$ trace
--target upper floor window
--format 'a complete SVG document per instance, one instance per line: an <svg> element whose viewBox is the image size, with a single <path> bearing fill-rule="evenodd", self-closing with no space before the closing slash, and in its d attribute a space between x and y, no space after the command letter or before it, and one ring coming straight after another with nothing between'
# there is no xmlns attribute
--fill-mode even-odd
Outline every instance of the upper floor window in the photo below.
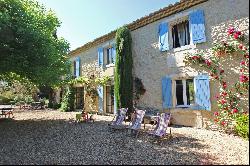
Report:
<svg viewBox="0 0 250 166"><path fill-rule="evenodd" d="M102 47L98 48L98 65L104 67L110 64L114 64L115 63L115 59L116 53L115 45L113 43L112 47L108 47L104 48Z"/></svg>
<svg viewBox="0 0 250 166"><path fill-rule="evenodd" d="M81 74L81 69L80 71L81 67L80 68L81 64L80 66L81 61L80 63L80 57L78 57L74 60L73 64L74 62L74 75L76 78L80 76Z"/></svg>
<svg viewBox="0 0 250 166"><path fill-rule="evenodd" d="M189 45L190 43L190 37L189 26L189 22L190 21L186 20L183 22L179 23L175 25L173 25L172 30L172 34L173 48L177 48L182 46Z"/></svg>
<svg viewBox="0 0 250 166"><path fill-rule="evenodd" d="M112 48L107 48L106 51L106 65L111 64L113 63L112 52Z"/></svg>
<svg viewBox="0 0 250 166"><path fill-rule="evenodd" d="M172 20L168 21L170 22L164 21L158 25L158 29L159 47L160 51L166 51L172 48L176 48L187 45L192 44L196 44L201 43L206 41L205 30L205 20L204 11L199 9L198 9L185 14L181 14Z"/></svg>

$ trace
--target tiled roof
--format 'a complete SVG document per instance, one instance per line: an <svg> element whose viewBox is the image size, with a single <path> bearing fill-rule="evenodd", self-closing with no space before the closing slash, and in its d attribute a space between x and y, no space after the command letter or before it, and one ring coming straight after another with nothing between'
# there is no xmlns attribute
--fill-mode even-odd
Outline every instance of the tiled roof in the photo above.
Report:
<svg viewBox="0 0 250 166"><path fill-rule="evenodd" d="M168 6L150 14L149 15L136 20L126 26L132 31L156 21L168 16L169 16L187 9L204 2L209 1L207 0L182 0L179 2L174 3L176 4L171 4ZM116 30L114 30L109 33L102 36L92 41L87 43L82 46L77 48L69 53L69 55L73 56L87 50L92 47L102 43L115 37Z"/></svg>

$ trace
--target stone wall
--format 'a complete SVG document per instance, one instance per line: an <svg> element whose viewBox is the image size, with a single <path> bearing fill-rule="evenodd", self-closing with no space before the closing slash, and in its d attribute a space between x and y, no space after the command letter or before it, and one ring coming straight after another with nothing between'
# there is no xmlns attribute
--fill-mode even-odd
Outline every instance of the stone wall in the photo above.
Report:
<svg viewBox="0 0 250 166"><path fill-rule="evenodd" d="M237 1L233 0L210 0L210 1L200 4L178 14L160 20L136 30L132 32L133 51L134 69L134 76L141 78L147 92L142 97L139 103L142 106L146 106L155 107L162 110L162 101L161 78L167 75L170 75L178 77L187 76L195 76L199 72L207 72L192 66L187 66L183 63L184 53L196 50L207 50L212 47L212 43L224 39L228 27L233 26L238 27L248 35L249 21L249 1L245 0L241 0ZM204 43L188 46L182 49L176 48L177 49L172 49L166 52L160 52L157 45L158 43L158 26L160 22L165 21L169 22L179 17L185 16L189 12L198 8L204 10L205 16L205 24L207 41ZM219 90L217 82L211 81L210 86L211 92L212 112L206 111L193 111L185 109L171 109L173 120L171 121L175 124L200 127L204 125L212 114L217 108L217 104L214 97ZM227 75L229 76L229 80L232 85L235 76L239 77L236 72L236 70L239 65L239 58L236 56L227 63L229 59L226 60L222 67L224 67ZM245 101L245 109L248 110L248 96Z"/></svg>
<svg viewBox="0 0 250 166"><path fill-rule="evenodd" d="M214 42L224 39L226 31L229 26L233 26L238 27L248 35L249 21L249 0L211 0L184 11L157 21L145 26L131 32L132 38L132 50L134 65L133 70L134 76L140 78L146 89L146 93L141 98L138 104L142 106L154 107L162 110L162 97L161 82L162 77L168 75L180 78L190 76L195 76L199 72L207 72L194 66L187 66L183 63L184 53L199 50L209 50ZM203 9L205 14L206 42L199 44L186 46L182 48L171 49L165 52L160 52L158 46L158 25L163 21L169 22L188 15L193 9ZM197 111L186 109L180 109L163 110L164 111L170 111L172 114L172 119L170 123L182 125L200 127L206 127L206 124L211 117L213 112L217 109L217 104L215 100L215 94L219 91L217 82L211 81L210 83L212 111ZM112 42L112 40L104 43L79 54L81 58L82 65L95 62L97 61L97 51L98 47L108 45ZM239 58L235 57L226 62L221 64L225 69L226 73L229 77L229 80L232 85L234 79L237 75L237 69L239 62ZM248 97L246 97L244 104L246 109L248 110Z"/></svg>
<svg viewBox="0 0 250 166"><path fill-rule="evenodd" d="M92 48L75 56L71 58L72 63L75 57L80 57L81 59L81 76L84 75L85 70L87 65L92 65L94 66L98 64L98 49L99 47L103 47L111 45L112 41L113 42L115 41L111 40ZM90 112L97 112L98 110L98 97L97 97L94 99L93 99L88 95L86 93L86 89L84 92L84 107L85 111ZM110 65L110 67L106 68L107 67L103 68L103 72L101 72L101 76L102 75L112 76L114 72L114 66ZM74 85L80 87L84 85ZM105 94L104 97L105 99ZM104 108L105 110L105 107Z"/></svg>

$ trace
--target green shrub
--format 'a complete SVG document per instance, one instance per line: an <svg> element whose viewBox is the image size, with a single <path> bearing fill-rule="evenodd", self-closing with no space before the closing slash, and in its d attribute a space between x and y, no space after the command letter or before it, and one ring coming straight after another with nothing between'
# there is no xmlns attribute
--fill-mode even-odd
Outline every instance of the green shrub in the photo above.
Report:
<svg viewBox="0 0 250 166"><path fill-rule="evenodd" d="M48 108L53 108L53 103L49 102L48 104Z"/></svg>
<svg viewBox="0 0 250 166"><path fill-rule="evenodd" d="M53 105L53 109L59 109L61 106L61 104L59 103L54 103Z"/></svg>
<svg viewBox="0 0 250 166"><path fill-rule="evenodd" d="M62 112L73 111L74 111L74 107L75 95L74 88L72 87L66 87L64 92L62 100L60 109Z"/></svg>
<svg viewBox="0 0 250 166"><path fill-rule="evenodd" d="M18 94L18 96L17 94L14 98L14 101L17 103L23 101L24 101L24 97L23 96Z"/></svg>
<svg viewBox="0 0 250 166"><path fill-rule="evenodd" d="M11 100L11 99L4 96L0 96L0 104L8 104Z"/></svg>
<svg viewBox="0 0 250 166"><path fill-rule="evenodd" d="M249 139L249 114L242 114L238 116L236 120L236 124L235 129L236 134L246 139Z"/></svg>

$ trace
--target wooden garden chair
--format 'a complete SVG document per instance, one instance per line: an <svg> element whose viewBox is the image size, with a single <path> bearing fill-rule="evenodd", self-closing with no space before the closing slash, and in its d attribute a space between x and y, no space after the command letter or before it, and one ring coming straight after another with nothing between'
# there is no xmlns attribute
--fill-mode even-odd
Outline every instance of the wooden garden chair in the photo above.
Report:
<svg viewBox="0 0 250 166"><path fill-rule="evenodd" d="M167 136L169 136L169 138L172 138L171 130L170 128L170 132L171 133L167 134L167 128L170 123L171 115L170 113L162 113L159 117L157 121L157 124L154 130L150 132L147 133L151 135L152 135L158 138L160 138L161 141L163 139Z"/></svg>
<svg viewBox="0 0 250 166"><path fill-rule="evenodd" d="M141 110L137 109L136 108L135 113L134 113L130 116L132 117L128 127L127 126L128 131L134 132L136 133L136 137L137 137L141 129L141 124L146 111L145 110Z"/></svg>
<svg viewBox="0 0 250 166"><path fill-rule="evenodd" d="M128 108L121 108L117 110L117 114L116 115L109 126L114 129L121 129L125 127L122 123L124 122L122 121L125 121L127 110L128 112Z"/></svg>

